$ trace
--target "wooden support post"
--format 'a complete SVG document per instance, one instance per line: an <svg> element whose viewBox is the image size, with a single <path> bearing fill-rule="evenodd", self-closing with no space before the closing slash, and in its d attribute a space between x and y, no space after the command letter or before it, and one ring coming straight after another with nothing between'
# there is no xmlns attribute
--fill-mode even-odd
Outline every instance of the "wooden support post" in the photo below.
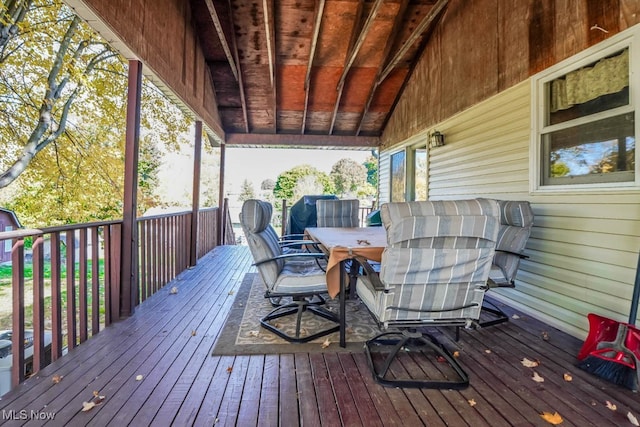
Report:
<svg viewBox="0 0 640 427"><path fill-rule="evenodd" d="M281 224L281 234L283 237L286 233L287 217L287 203L286 199L282 199L282 203Z"/></svg>
<svg viewBox="0 0 640 427"><path fill-rule="evenodd" d="M24 295L24 237L13 239L13 244L11 253L12 261L12 298L13 302L12 325L12 354L11 377L11 386L15 387L25 380L25 358L24 354L25 332L24 322L25 318Z"/></svg>
<svg viewBox="0 0 640 427"><path fill-rule="evenodd" d="M222 144L220 147L220 165L219 180L218 215L217 245L222 245L224 241L224 230L222 229L223 223L223 215L224 187L225 160L226 144Z"/></svg>
<svg viewBox="0 0 640 427"><path fill-rule="evenodd" d="M125 317L133 314L137 297L137 251L138 247L137 236L137 197L139 139L142 72L142 62L130 59L129 63L126 131L125 166L123 215L121 250L122 257L121 262L120 311L120 317Z"/></svg>
<svg viewBox="0 0 640 427"><path fill-rule="evenodd" d="M190 251L189 266L193 267L197 264L198 244L198 232L199 220L198 216L199 208L200 184L201 170L202 126L203 126L202 121L196 121L195 126L194 157L193 189L192 200L191 240L190 245Z"/></svg>

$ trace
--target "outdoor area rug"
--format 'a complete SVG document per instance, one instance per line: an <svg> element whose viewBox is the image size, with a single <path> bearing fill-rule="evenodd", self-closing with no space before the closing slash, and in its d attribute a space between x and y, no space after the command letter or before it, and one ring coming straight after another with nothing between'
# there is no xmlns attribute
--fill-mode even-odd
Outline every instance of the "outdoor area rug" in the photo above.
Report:
<svg viewBox="0 0 640 427"><path fill-rule="evenodd" d="M268 299L264 297L265 285L258 273L247 273L237 293L232 309L216 343L212 355L263 354L332 352L358 352L363 351L364 342L380 332L365 306L358 299L346 301L347 348L339 347L339 333L336 332L307 343L290 343L260 326L260 319L273 309ZM325 327L333 323L311 313L305 312L302 321L303 328L312 331ZM296 314L277 319L281 328L295 327ZM324 307L334 312L339 312L339 303L337 299L328 299ZM322 346L328 338L329 346Z"/></svg>

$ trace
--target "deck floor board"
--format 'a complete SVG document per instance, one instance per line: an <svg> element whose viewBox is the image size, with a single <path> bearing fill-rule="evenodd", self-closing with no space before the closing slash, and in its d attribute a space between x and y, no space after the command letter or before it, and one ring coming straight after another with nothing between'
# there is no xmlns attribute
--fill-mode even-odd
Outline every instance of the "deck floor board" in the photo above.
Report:
<svg viewBox="0 0 640 427"><path fill-rule="evenodd" d="M575 357L583 342L506 306L509 315L518 314L506 324L472 331L461 330L459 342L454 340L455 331L448 327L434 333L450 351L458 350L460 363L470 375L470 387L460 391L407 389L380 386L373 380L364 353L338 353L288 354L211 356L211 352L227 317L245 273L253 270L251 257L246 247L218 247L200 260L197 266L184 272L167 286L138 306L133 316L111 325L4 396L0 401L3 425L44 425L43 420L18 419L21 410L55 413L55 419L47 425L182 426L194 425L327 426L342 425L355 426L444 425L495 426L549 425L539 415L544 412L559 412L566 426L606 425L629 425L628 411L640 419L640 400L637 394L578 369ZM393 369L396 375L445 372L446 367L437 361L422 362L414 355L405 355ZM82 402L91 399L94 390L105 396L104 403L88 412L82 412ZM520 363L524 357L541 363L537 368L527 368ZM531 380L534 370L546 380L542 384ZM56 385L52 380L53 375L63 375L62 381ZM615 411L606 408L607 400L619 408ZM570 383L562 377L567 372L574 378ZM174 295L168 291L174 286L179 290Z"/></svg>

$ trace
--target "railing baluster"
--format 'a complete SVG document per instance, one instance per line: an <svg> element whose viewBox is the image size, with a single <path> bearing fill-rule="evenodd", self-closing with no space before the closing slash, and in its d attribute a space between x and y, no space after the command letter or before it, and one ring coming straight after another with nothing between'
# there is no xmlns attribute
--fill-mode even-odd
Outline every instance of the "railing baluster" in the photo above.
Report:
<svg viewBox="0 0 640 427"><path fill-rule="evenodd" d="M24 346L25 342L24 309L24 238L21 237L13 240L12 252L12 296L13 302L12 325L12 368L11 372L12 382L12 387L16 386L24 380L25 376L25 367Z"/></svg>
<svg viewBox="0 0 640 427"><path fill-rule="evenodd" d="M75 233L73 229L66 232L66 272L67 308L67 345L69 349L73 349L76 345L76 330L77 332L75 314L76 310L75 285Z"/></svg>
<svg viewBox="0 0 640 427"><path fill-rule="evenodd" d="M146 262L146 252L147 248L144 243L146 239L146 229L144 221L138 221L139 252L138 279L138 287L139 291L138 294L139 302L143 302L147 297L147 285L146 287L147 277L145 268Z"/></svg>
<svg viewBox="0 0 640 427"><path fill-rule="evenodd" d="M32 246L33 298L33 336L34 340L33 345L33 373L37 372L45 366L45 336L44 332L45 328L44 291L44 253L43 249L44 243L43 235L35 235Z"/></svg>
<svg viewBox="0 0 640 427"><path fill-rule="evenodd" d="M87 265L87 251L88 247L87 236L87 228L83 228L79 230L79 267L78 290L79 318L79 335L80 343L85 342L88 337L88 315L87 274L88 270Z"/></svg>
<svg viewBox="0 0 640 427"><path fill-rule="evenodd" d="M98 227L91 227L91 241L92 245L91 250L91 305L92 319L91 332L92 336L98 334L100 329L100 290L99 286L100 282L100 267L99 248L100 244Z"/></svg>
<svg viewBox="0 0 640 427"><path fill-rule="evenodd" d="M53 232L50 237L51 269L51 298L52 320L52 360L56 360L62 356L63 343L62 330L62 310L61 287L61 265L60 242L60 232Z"/></svg>

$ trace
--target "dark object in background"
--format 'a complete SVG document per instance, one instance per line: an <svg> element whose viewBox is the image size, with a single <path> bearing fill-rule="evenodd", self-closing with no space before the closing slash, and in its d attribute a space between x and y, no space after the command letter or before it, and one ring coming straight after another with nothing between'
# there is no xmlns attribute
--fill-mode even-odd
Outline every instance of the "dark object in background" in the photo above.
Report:
<svg viewBox="0 0 640 427"><path fill-rule="evenodd" d="M366 219L366 225L369 226L382 226L382 222L379 209L371 211L367 216Z"/></svg>
<svg viewBox="0 0 640 427"><path fill-rule="evenodd" d="M334 200L339 198L334 195L305 195L292 205L289 211L289 218L287 222L286 234L303 234L306 227L313 227L317 226L317 218L316 201L321 199L326 200Z"/></svg>

